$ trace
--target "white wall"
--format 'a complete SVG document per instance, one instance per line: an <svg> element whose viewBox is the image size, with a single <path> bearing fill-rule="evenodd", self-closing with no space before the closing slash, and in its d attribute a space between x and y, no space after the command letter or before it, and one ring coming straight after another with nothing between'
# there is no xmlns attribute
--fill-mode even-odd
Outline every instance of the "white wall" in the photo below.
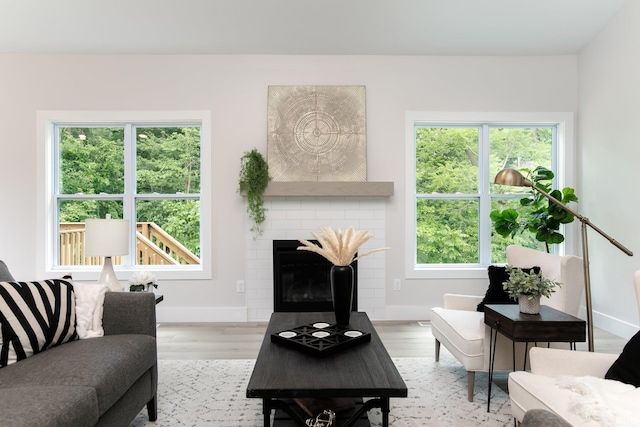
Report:
<svg viewBox="0 0 640 427"><path fill-rule="evenodd" d="M330 85L365 85L367 101L368 179L374 181L394 181L396 194L386 202L386 244L392 248L385 253L386 318L428 319L429 307L441 304L443 292L485 293L485 280L403 280L401 292L392 291L392 279L404 278L405 218L405 111L577 112L577 56L533 57L269 56L172 56L35 55L0 54L0 192L3 202L0 212L0 259L6 260L15 276L25 279L37 278L43 267L36 264L36 145L36 110L210 110L212 115L212 156L213 276L211 280L163 282L159 285L166 298L158 308L160 319L196 320L243 320L246 294L236 293L236 280L245 278L245 200L236 193L239 160L243 152L255 147L266 154L266 105L268 85L323 84ZM603 225L622 238L634 221L611 219ZM596 247L594 235L594 259L604 259L603 251L612 261L620 262L621 257L603 243ZM585 200L587 208L607 199L593 189ZM628 203L621 197L618 203ZM597 183L586 181L592 187Z"/></svg>
<svg viewBox="0 0 640 427"><path fill-rule="evenodd" d="M637 43L640 38L640 1L628 1L619 12L579 55L579 109L577 150L580 154L579 165L582 188L579 205L582 213L603 230L635 253L634 257L628 257L595 232L589 231L589 246L594 316L594 323L627 338L637 331L638 309L633 288L633 271L640 269L640 225L637 218L640 205L636 187L640 180L640 170L638 163L640 152L638 125L640 117L640 50Z"/></svg>

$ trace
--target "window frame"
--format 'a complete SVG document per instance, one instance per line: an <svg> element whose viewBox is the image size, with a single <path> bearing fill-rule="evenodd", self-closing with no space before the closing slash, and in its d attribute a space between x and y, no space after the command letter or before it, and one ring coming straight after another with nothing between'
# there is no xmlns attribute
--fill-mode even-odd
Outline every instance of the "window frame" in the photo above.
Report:
<svg viewBox="0 0 640 427"><path fill-rule="evenodd" d="M137 127L155 127L196 125L200 127L200 165L201 177L199 197L200 205L200 265L150 266L136 265L131 251L125 258L125 266L113 266L120 280L126 280L133 272L142 270L151 271L161 280L192 279L212 279L211 255L211 115L210 111L37 111L38 149L38 247L41 248L37 261L38 268L45 275L62 274L72 272L75 280L96 280L102 268L101 266L58 266L56 259L58 255L58 215L57 202L76 195L60 195L57 191L59 168L55 132L58 124L89 127L96 126L125 127L125 150L135 148L135 144L127 145L126 140ZM125 188L123 198L124 217L131 220L135 211L132 204L137 200L154 199L154 195L142 194L138 195L135 188ZM135 160L135 152L125 157L125 174L131 175ZM180 195L179 199L190 199L194 196ZM129 182L129 187L135 186L135 182ZM171 195L161 195L168 199Z"/></svg>
<svg viewBox="0 0 640 427"><path fill-rule="evenodd" d="M574 114L569 112L527 113L505 112L429 112L411 111L405 113L406 163L406 227L407 233L405 241L405 276L410 279L437 279L442 278L467 279L486 278L486 269L490 263L490 256L482 246L489 244L492 225L489 217L490 203L481 203L481 198L492 198L487 189L479 189L479 221L480 263L455 265L447 264L427 266L416 264L416 227L417 223L416 204L417 197L415 180L416 170L415 143L415 127L424 125L460 127L472 125L535 126L557 126L557 146L553 156L556 169L554 183L560 188L568 186L575 187L574 128ZM564 227L565 242L557 247L558 253L574 253L575 241L574 227ZM479 169L480 185L486 185L488 181L488 149L481 152ZM488 138L488 134L482 134L481 138Z"/></svg>

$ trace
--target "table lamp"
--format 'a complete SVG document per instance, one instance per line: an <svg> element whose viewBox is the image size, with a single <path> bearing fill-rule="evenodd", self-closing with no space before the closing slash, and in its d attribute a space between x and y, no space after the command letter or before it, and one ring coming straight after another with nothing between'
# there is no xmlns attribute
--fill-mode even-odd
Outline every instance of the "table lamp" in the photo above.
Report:
<svg viewBox="0 0 640 427"><path fill-rule="evenodd" d="M592 304L590 280L589 267L589 259L587 233L587 225L596 231L619 249L629 256L634 256L631 251L608 235L603 231L591 223L588 218L584 217L555 198L534 184L531 180L527 179L518 171L514 169L503 169L495 176L495 184L502 185L526 187L530 187L544 196L562 209L570 213L582 223L581 229L582 241L583 264L585 281L585 292L586 310L588 330L588 351L594 352L594 340L592 310Z"/></svg>
<svg viewBox="0 0 640 427"><path fill-rule="evenodd" d="M107 284L112 291L122 291L125 289L120 284L114 272L112 261L112 256L123 255L127 255L129 251L129 221L121 219L111 219L111 215L107 214L105 219L86 219L85 224L85 256L99 256L104 257L104 263L102 273L98 282L100 284Z"/></svg>

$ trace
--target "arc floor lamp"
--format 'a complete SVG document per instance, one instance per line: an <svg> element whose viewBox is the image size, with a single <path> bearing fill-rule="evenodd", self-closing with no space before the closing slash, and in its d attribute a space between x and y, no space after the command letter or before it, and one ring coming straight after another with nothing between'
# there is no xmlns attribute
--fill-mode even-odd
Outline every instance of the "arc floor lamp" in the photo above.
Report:
<svg viewBox="0 0 640 427"><path fill-rule="evenodd" d="M514 169L503 169L495 176L495 184L502 185L526 187L530 187L541 194L561 208L571 214L581 222L582 249L583 255L583 263L585 282L585 296L588 331L588 347L589 351L594 352L594 346L592 310L591 288L590 283L588 243L587 234L587 226L591 227L615 246L629 256L633 256L632 252L624 246L615 240L595 225L591 223L589 219L581 215L574 210L565 205L549 194L534 184L531 180L527 179L518 171Z"/></svg>

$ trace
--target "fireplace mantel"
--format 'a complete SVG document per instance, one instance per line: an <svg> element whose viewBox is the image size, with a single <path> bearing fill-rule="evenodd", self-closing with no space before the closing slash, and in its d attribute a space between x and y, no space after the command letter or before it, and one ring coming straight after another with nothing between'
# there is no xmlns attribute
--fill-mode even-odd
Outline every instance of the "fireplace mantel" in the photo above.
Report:
<svg viewBox="0 0 640 427"><path fill-rule="evenodd" d="M326 182L310 181L308 182L270 182L265 191L264 196L299 196L306 197L329 196L383 196L388 197L394 195L394 182Z"/></svg>

